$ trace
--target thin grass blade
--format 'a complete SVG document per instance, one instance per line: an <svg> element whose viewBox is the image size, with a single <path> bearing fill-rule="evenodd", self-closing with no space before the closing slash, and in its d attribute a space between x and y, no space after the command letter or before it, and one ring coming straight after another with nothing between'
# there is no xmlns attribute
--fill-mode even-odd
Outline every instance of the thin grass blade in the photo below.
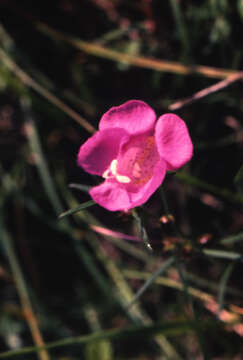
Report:
<svg viewBox="0 0 243 360"><path fill-rule="evenodd" d="M143 338L158 334L162 334L172 336L184 335L194 329L196 325L194 321L174 321L161 324L148 326L137 326L131 327L124 329L114 329L103 331L96 332L88 335L73 337L66 338L49 343L44 346L32 347L25 347L21 349L13 350L1 353L0 355L0 359L8 358L22 355L27 354L38 352L43 349L52 349L65 346L76 344L86 344L91 342L98 341L104 339L117 339L128 338L132 336L139 336ZM205 328L212 327L215 323L204 322L200 325Z"/></svg>
<svg viewBox="0 0 243 360"><path fill-rule="evenodd" d="M152 274L152 275L144 284L138 291L135 296L128 305L127 308L129 309L141 296L148 288L150 285L154 283L157 278L161 275L175 262L176 258L175 256L172 256L164 263L162 265L159 269Z"/></svg>
<svg viewBox="0 0 243 360"><path fill-rule="evenodd" d="M238 253L235 252L231 252L223 250L211 249L203 249L202 251L205 255L214 257L219 258L221 258L231 260L242 260L242 255Z"/></svg>
<svg viewBox="0 0 243 360"><path fill-rule="evenodd" d="M69 188L74 189L76 189L84 192L87 193L90 191L91 187L91 186L80 184L71 183L70 185L69 183Z"/></svg>
<svg viewBox="0 0 243 360"><path fill-rule="evenodd" d="M236 235L230 236L225 238L220 241L221 244L231 244L236 242L241 241L243 240L243 234L242 232Z"/></svg>
<svg viewBox="0 0 243 360"><path fill-rule="evenodd" d="M223 308L224 304L224 300L227 288L227 284L231 274L232 274L233 269L235 264L234 263L230 263L226 268L220 280L220 285L218 299L218 303L219 305L218 310L219 314L220 312Z"/></svg>
<svg viewBox="0 0 243 360"><path fill-rule="evenodd" d="M62 213L57 217L60 219L61 219L65 217L73 214L78 212L79 211L83 210L91 206L95 205L95 202L92 200L88 201L84 203L83 203L76 207L72 209L70 209Z"/></svg>

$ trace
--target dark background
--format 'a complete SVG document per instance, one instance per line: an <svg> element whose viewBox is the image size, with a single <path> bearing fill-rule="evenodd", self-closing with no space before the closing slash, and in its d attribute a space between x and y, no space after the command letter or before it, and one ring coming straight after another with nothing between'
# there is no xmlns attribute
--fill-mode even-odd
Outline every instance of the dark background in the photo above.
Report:
<svg viewBox="0 0 243 360"><path fill-rule="evenodd" d="M114 328L124 330L135 324L141 328L147 324L146 315L154 325L171 323L174 330L168 340L175 352L170 355L169 346L159 345L152 334L145 336L135 332L134 337L81 345L72 345L52 350L49 355L54 359L158 359L164 354L165 358L176 358L175 351L184 359L242 359L242 354L242 262L233 260L235 252L241 257L242 205L243 201L241 172L236 182L235 177L242 165L242 113L243 109L242 86L241 81L180 109L176 113L186 121L195 147L194 156L191 162L176 174L169 174L162 186L167 200L169 211L175 217L175 223L163 224L160 218L167 213L159 190L137 211L146 229L153 251L151 255L142 243L128 243L120 238L115 245L110 238L96 233L89 227L94 224L130 235L139 235L138 227L131 213L112 213L96 205L75 216L57 221L58 214L90 199L88 192L68 188L70 182L92 187L101 180L86 173L76 165L77 152L80 146L91 134L64 112L63 106L53 104L50 93L74 110L96 128L100 118L105 111L130 99L141 99L154 108L158 116L169 111L169 105L225 78L224 69L238 71L242 69L243 56L241 35L243 27L243 1L229 2L225 0L191 1L60 0L46 2L34 1L0 1L0 45L4 53L0 52L0 94L1 232L0 275L1 295L0 330L2 351L39 343L30 327L21 296L27 292L38 327L45 342ZM175 62L194 68L199 64L223 70L219 77L191 71L187 76L174 71L158 71L108 59L78 48L54 34L41 31L40 22L72 39L82 39L86 44L95 43L122 53ZM174 253L178 255L177 263L166 272L164 286L151 285L139 300L144 316L140 319L133 307L127 311L124 306L131 297L126 285L135 293L143 283L134 272L130 277L125 271L132 270L149 276ZM21 69L46 91L43 96L21 78ZM178 330L175 323L183 321L187 325L193 320L199 325L186 334L185 328ZM189 286L213 296L213 303L188 290ZM202 253L205 248L217 250L217 256L211 257ZM176 280L181 284L184 292L169 284L168 279ZM218 305L228 311L219 318ZM15 355L20 359L38 357L34 355ZM237 235L227 243L222 243L223 238ZM226 319L237 323L229 326ZM16 258L20 268L15 267Z"/></svg>

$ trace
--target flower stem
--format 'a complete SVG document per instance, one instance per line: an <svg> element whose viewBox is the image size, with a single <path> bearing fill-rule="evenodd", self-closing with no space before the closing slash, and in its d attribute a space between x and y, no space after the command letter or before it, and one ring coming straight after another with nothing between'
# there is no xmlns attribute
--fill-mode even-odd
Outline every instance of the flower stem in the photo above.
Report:
<svg viewBox="0 0 243 360"><path fill-rule="evenodd" d="M132 211L132 214L137 224L139 232L139 235L143 241L146 248L147 249L150 251L152 251L152 248L149 241L148 237L147 232L142 223L142 219L141 218L138 214L134 208Z"/></svg>

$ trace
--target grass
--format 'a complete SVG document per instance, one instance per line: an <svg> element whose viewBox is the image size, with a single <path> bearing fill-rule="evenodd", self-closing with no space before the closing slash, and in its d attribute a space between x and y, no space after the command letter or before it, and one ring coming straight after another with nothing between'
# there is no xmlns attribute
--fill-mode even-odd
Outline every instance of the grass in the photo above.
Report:
<svg viewBox="0 0 243 360"><path fill-rule="evenodd" d="M20 6L3 1L0 6L0 119L1 175L0 204L1 208L0 235L1 252L0 259L1 297L0 328L1 358L74 360L151 359L236 359L242 355L243 309L241 289L242 257L242 209L243 197L241 184L242 154L242 45L238 34L243 25L241 3L209 0L203 3L170 1L166 2L89 1L79 2L75 0L68 2L54 2L36 7L27 2ZM110 212L93 203L87 191L101 180L77 167L76 158L80 145L97 130L100 116L109 108L132 98L148 101L158 115L174 110L187 122L195 150L192 161L176 173L168 174L161 188L142 206L131 212Z"/></svg>

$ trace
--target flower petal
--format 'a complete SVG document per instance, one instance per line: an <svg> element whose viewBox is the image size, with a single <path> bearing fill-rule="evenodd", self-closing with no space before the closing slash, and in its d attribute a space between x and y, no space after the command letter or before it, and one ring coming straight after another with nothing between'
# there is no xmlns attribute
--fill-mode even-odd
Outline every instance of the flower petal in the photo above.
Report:
<svg viewBox="0 0 243 360"><path fill-rule="evenodd" d="M154 110L148 105L145 102L137 100L131 100L119 106L113 107L104 114L101 119L99 125L99 129L101 130L109 128L115 128L119 127L125 129L129 133L133 135L153 130L156 118Z"/></svg>
<svg viewBox="0 0 243 360"><path fill-rule="evenodd" d="M83 167L89 173L98 175L102 175L109 166L112 160L118 156L119 149L121 144L128 136L127 132L123 129L117 128L107 129L97 132L82 145L79 151L78 158L78 165Z"/></svg>
<svg viewBox="0 0 243 360"><path fill-rule="evenodd" d="M156 143L159 153L162 158L166 160L167 164L167 170L176 170L182 166L191 159L193 152L193 147L189 133L187 127L185 123L181 118L174 114L165 114L159 118L156 125L155 134Z"/></svg>
<svg viewBox="0 0 243 360"><path fill-rule="evenodd" d="M125 211L132 207L131 206L130 200L127 192L123 185L122 185L118 183L114 180L106 180L106 181L101 184L101 185L94 187L90 190L90 194L93 200L103 207L111 211L125 210L123 211Z"/></svg>
<svg viewBox="0 0 243 360"><path fill-rule="evenodd" d="M93 200L103 207L111 211L116 211L121 210L126 211L137 206L141 205L146 202L149 198L161 184L165 176L166 170L166 165L164 160L160 158L160 161L156 164L152 178L147 182L145 186L141 187L137 192L129 192L126 185L116 182L116 180L107 180L100 185L95 187L90 190L90 194Z"/></svg>
<svg viewBox="0 0 243 360"><path fill-rule="evenodd" d="M164 179L166 172L166 164L164 160L160 159L156 165L155 164L153 175L151 179L142 187L136 192L128 192L130 199L131 204L130 207L131 208L144 204L149 198L157 189L160 186Z"/></svg>

